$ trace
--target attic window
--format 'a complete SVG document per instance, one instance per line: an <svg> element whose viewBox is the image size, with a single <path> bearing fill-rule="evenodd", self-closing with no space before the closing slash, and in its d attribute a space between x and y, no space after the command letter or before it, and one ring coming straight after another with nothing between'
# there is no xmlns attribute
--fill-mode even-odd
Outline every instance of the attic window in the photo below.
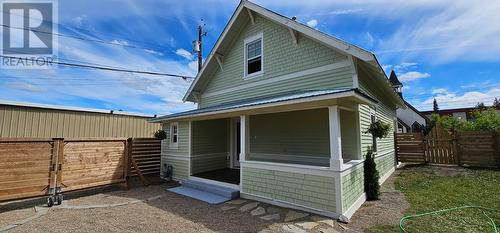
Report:
<svg viewBox="0 0 500 233"><path fill-rule="evenodd" d="M263 73L263 46L262 33L245 40L245 78L247 78L259 75Z"/></svg>

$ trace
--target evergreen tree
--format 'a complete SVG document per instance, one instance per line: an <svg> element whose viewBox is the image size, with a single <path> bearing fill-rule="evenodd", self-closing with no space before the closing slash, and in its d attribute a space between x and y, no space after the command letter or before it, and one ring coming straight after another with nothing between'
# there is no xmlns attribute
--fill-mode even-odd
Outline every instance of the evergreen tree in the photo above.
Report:
<svg viewBox="0 0 500 233"><path fill-rule="evenodd" d="M475 108L478 109L480 109L481 110L486 108L485 104L482 102L478 102Z"/></svg>
<svg viewBox="0 0 500 233"><path fill-rule="evenodd" d="M493 102L493 107L499 107L500 105L500 98L499 100L496 96Z"/></svg>
<svg viewBox="0 0 500 233"><path fill-rule="evenodd" d="M439 110L439 107L437 102L435 98L434 97L433 104L433 111L436 112Z"/></svg>
<svg viewBox="0 0 500 233"><path fill-rule="evenodd" d="M368 148L368 149L364 163L364 188L367 196L367 200L378 200L379 198L380 192L379 177L380 179L379 173L376 167L375 159L371 148Z"/></svg>

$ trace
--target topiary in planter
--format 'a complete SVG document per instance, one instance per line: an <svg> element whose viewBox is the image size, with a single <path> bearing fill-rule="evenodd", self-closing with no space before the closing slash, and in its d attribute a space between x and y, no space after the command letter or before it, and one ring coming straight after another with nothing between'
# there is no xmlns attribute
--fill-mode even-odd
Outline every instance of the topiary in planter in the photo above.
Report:
<svg viewBox="0 0 500 233"><path fill-rule="evenodd" d="M378 200L379 198L380 192L379 177L379 173L377 170L374 156L371 148L368 148L368 149L364 163L364 188L367 196L367 200Z"/></svg>
<svg viewBox="0 0 500 233"><path fill-rule="evenodd" d="M154 137L157 139L163 140L166 139L166 135L167 136L165 131L161 129L159 130L154 133Z"/></svg>

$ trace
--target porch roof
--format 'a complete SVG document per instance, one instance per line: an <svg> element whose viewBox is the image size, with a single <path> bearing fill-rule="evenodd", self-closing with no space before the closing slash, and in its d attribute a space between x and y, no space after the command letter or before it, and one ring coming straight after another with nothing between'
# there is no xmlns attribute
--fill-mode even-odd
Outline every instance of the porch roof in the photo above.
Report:
<svg viewBox="0 0 500 233"><path fill-rule="evenodd" d="M340 98L351 98L345 101L352 101L360 103L377 103L377 101L368 95L356 88L352 89L319 90L297 91L285 93L278 95L265 97L261 97L242 101L233 102L225 104L203 108L167 115L148 120L150 122L160 122L164 121L198 117L205 116L227 113L238 112L255 109L272 107L311 102L316 101L323 101L334 100Z"/></svg>

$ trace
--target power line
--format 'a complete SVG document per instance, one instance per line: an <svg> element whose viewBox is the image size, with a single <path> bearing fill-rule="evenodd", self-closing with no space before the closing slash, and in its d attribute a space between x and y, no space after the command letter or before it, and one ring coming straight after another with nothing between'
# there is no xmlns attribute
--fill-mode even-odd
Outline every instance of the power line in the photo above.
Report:
<svg viewBox="0 0 500 233"><path fill-rule="evenodd" d="M52 24L56 24L61 26L67 29L71 29L79 31L86 31L91 33L103 35L107 36L102 32L85 28L72 26L67 25L50 21L46 21ZM161 49L167 49L167 47L156 44L146 42L128 38L124 38L122 34L118 36L122 37L124 40L134 42L151 46ZM14 15L25 18L34 19L38 19L29 16L16 14L12 12L8 12L4 10L1 11L7 14ZM90 35L97 38L101 39L95 35ZM109 31L105 33L109 34ZM172 49L169 46L168 49ZM115 33L115 35L119 35L117 34Z"/></svg>
<svg viewBox="0 0 500 233"><path fill-rule="evenodd" d="M71 63L56 61L52 61L48 63L52 63L69 67L82 68L94 69L101 70L119 72L131 73L142 74L160 76L176 77L181 78L185 80L190 79L194 79L194 77L189 77L189 76L167 73L148 71L134 70L122 68L117 68L102 66L90 65ZM20 57L12 56L0 55L0 57L6 58L13 59L27 60L28 59Z"/></svg>
<svg viewBox="0 0 500 233"><path fill-rule="evenodd" d="M145 52L150 51L157 51L154 49L148 48L132 45L130 45L118 42L108 41L103 40L99 39L90 39L82 37L57 33L49 32L33 29L22 27L16 27L8 25L2 24L0 26L5 27L14 29L31 31L36 32L63 37L81 40L83 41L99 43L111 45L116 46L120 46L137 49L145 50Z"/></svg>

